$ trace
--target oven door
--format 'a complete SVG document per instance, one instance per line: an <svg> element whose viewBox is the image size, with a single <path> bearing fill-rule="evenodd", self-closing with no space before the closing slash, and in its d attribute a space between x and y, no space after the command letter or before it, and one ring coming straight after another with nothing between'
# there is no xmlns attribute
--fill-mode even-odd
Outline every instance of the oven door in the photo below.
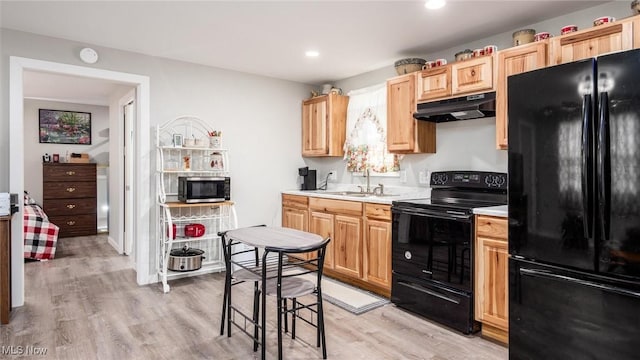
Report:
<svg viewBox="0 0 640 360"><path fill-rule="evenodd" d="M412 208L394 207L393 212L392 237L392 268L394 273L403 274L423 280L433 281L455 289L472 292L473 248L473 215L461 212L448 210L438 211Z"/></svg>

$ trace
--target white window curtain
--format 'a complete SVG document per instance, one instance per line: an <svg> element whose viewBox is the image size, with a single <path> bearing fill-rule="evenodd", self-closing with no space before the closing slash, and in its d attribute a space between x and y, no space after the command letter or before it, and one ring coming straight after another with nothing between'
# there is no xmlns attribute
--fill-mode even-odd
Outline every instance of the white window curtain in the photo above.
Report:
<svg viewBox="0 0 640 360"><path fill-rule="evenodd" d="M387 102L386 83L376 85L349 92L349 100L347 112L347 137L344 145L345 155L347 162L347 170L353 172L361 172L367 169L380 173L399 171L399 156L387 153L386 135L387 119Z"/></svg>

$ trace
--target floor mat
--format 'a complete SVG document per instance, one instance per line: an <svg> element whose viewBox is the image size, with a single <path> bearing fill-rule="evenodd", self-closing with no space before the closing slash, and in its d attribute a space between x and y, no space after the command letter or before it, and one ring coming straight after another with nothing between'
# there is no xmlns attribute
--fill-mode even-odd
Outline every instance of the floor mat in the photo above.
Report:
<svg viewBox="0 0 640 360"><path fill-rule="evenodd" d="M323 277L322 283L323 299L333 304L354 314L358 315L374 309L391 302L387 299L379 296L372 293L346 284L339 281ZM307 274L303 276L315 282L315 275Z"/></svg>

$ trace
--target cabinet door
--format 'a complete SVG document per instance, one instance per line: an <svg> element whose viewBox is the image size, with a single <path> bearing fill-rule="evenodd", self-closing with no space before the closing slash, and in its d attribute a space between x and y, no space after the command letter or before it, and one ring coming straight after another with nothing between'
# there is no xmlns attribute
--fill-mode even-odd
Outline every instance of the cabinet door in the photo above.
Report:
<svg viewBox="0 0 640 360"><path fill-rule="evenodd" d="M492 239L483 237L478 237L478 242L483 265L481 270L483 279L482 290L483 297L480 311L483 324L484 322L504 330L508 329L508 246L505 240Z"/></svg>
<svg viewBox="0 0 640 360"><path fill-rule="evenodd" d="M363 256L364 262L364 280L381 286L386 289L390 289L391 277L391 225L389 221L368 220L367 218L365 227L364 244L364 252Z"/></svg>
<svg viewBox="0 0 640 360"><path fill-rule="evenodd" d="M357 278L362 278L362 249L361 218L358 218L349 216L335 215L335 232L332 241L334 241L334 267L335 271Z"/></svg>
<svg viewBox="0 0 640 360"><path fill-rule="evenodd" d="M317 234L325 238L329 237L331 240L328 245L325 256L325 263L324 265L326 269L334 269L334 256L335 240L333 235L334 233L334 215L318 212L311 212L309 232Z"/></svg>
<svg viewBox="0 0 640 360"><path fill-rule="evenodd" d="M493 89L494 85L493 78L493 56L484 56L469 60L457 62L451 65L451 93L454 95Z"/></svg>
<svg viewBox="0 0 640 360"><path fill-rule="evenodd" d="M302 128L302 156L316 156L328 154L328 133L327 129L328 119L328 97L325 96L312 99L304 102L303 105Z"/></svg>
<svg viewBox="0 0 640 360"><path fill-rule="evenodd" d="M498 54L498 72L496 92L496 144L498 149L507 149L508 143L508 104L507 93L508 95L507 80L508 76L546 67L547 47L547 41L542 41L519 46L514 48L501 51Z"/></svg>
<svg viewBox="0 0 640 360"><path fill-rule="evenodd" d="M404 152L413 151L415 145L415 138L416 126L413 114L416 110L416 100L415 85L416 79L415 74L409 74L399 77L393 78L387 82L387 144L389 152L396 151Z"/></svg>
<svg viewBox="0 0 640 360"><path fill-rule="evenodd" d="M451 79L450 74L451 66L449 65L422 71L418 73L418 91L417 93L418 101L425 101L443 97L451 96Z"/></svg>
<svg viewBox="0 0 640 360"><path fill-rule="evenodd" d="M282 226L302 231L308 231L308 212L309 211L305 210L283 207L282 220Z"/></svg>
<svg viewBox="0 0 640 360"><path fill-rule="evenodd" d="M637 29L639 20L634 17L629 20L616 22L608 24L550 39L550 65L555 65L563 63L571 62L596 56L610 52L626 50L634 48L634 43L639 43L638 35L639 29Z"/></svg>

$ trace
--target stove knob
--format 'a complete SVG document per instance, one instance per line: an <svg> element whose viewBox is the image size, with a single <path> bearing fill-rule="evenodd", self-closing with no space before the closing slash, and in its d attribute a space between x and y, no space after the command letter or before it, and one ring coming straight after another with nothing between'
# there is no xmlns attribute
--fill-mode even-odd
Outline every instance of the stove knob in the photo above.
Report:
<svg viewBox="0 0 640 360"><path fill-rule="evenodd" d="M412 257L412 255L410 251L405 251L404 256L407 260L410 260Z"/></svg>
<svg viewBox="0 0 640 360"><path fill-rule="evenodd" d="M501 187L506 181L505 177L501 175L489 175L485 177L485 183L486 183L488 187Z"/></svg>
<svg viewBox="0 0 640 360"><path fill-rule="evenodd" d="M448 179L448 178L447 174L443 174L435 173L433 174L432 175L432 183L436 185L445 185Z"/></svg>

